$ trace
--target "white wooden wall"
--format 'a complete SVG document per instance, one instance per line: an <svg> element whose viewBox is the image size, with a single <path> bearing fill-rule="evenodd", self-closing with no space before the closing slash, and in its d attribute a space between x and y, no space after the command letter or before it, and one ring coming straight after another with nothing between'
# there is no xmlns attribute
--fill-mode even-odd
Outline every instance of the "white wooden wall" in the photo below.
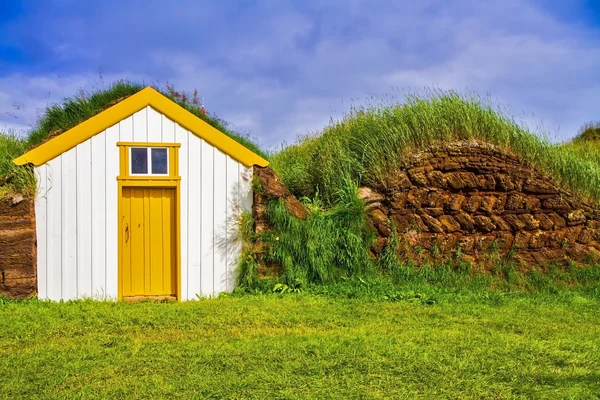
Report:
<svg viewBox="0 0 600 400"><path fill-rule="evenodd" d="M39 298L57 300L91 297L101 299L116 298L118 281L118 194L119 152L116 143L120 141L180 143L179 166L181 181L181 298L186 300L232 290L235 284L235 266L239 252L235 219L243 209L250 210L252 205L252 194L250 186L252 168L243 165L150 107L147 107L35 169L38 180L36 208Z"/></svg>

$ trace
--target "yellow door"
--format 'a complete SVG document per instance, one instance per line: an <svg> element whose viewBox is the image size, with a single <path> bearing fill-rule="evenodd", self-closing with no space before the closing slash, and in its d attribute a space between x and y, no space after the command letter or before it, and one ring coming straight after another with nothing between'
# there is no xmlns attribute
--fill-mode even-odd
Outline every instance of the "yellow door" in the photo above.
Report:
<svg viewBox="0 0 600 400"><path fill-rule="evenodd" d="M163 188L123 187L121 209L122 213L121 220L122 237L121 266L121 292L123 298L138 296L176 296L177 292L176 248L176 224L175 189Z"/></svg>

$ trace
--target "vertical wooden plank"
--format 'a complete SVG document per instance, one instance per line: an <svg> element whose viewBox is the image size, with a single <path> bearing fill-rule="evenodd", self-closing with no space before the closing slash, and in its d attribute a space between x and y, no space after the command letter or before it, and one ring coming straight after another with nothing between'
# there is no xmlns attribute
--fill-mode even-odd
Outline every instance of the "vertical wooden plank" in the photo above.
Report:
<svg viewBox="0 0 600 400"><path fill-rule="evenodd" d="M205 265L204 260L202 234L202 213L203 205L200 199L203 188L204 178L201 170L203 161L205 156L202 151L202 143L200 139L188 133L189 137L189 154L188 161L189 165L186 178L188 182L188 197L187 202L188 214L187 218L188 230L188 264L187 268L188 280L188 298L192 298L197 294L202 294L202 283L203 277L201 273Z"/></svg>
<svg viewBox="0 0 600 400"><path fill-rule="evenodd" d="M151 212L150 205L150 189L146 188L140 190L140 196L142 196L143 212L143 220L142 224L144 228L143 231L143 264L144 266L143 271L144 293L150 293L151 261L150 256L152 241L151 243L150 228L150 216Z"/></svg>
<svg viewBox="0 0 600 400"><path fill-rule="evenodd" d="M39 299L48 299L47 284L47 192L48 188L47 175L47 165L45 164L35 168L35 173L38 186L37 189L35 205L36 235L37 245L37 287Z"/></svg>
<svg viewBox="0 0 600 400"><path fill-rule="evenodd" d="M62 289L62 188L62 166L61 155L52 160L47 163L47 180L48 188L46 196L47 196L47 298L53 300L60 300Z"/></svg>
<svg viewBox="0 0 600 400"><path fill-rule="evenodd" d="M119 167L120 161L119 154L119 150L116 144L119 140L126 141L131 141L132 127L132 118L129 117L106 130L105 139L105 239L106 252L105 263L105 296L117 299L118 293L118 219L118 184L116 179L119 173Z"/></svg>
<svg viewBox="0 0 600 400"><path fill-rule="evenodd" d="M162 205L162 231L163 255L163 293L168 294L176 294L177 290L175 254L175 249L174 247L176 243L175 238L175 189L162 189L163 194Z"/></svg>
<svg viewBox="0 0 600 400"><path fill-rule="evenodd" d="M131 212L132 208L131 201L132 188L123 188L122 201L121 209L122 213L121 223L119 229L122 229L123 233L122 240L122 254L121 267L123 268L122 279L122 295L124 296L131 295L132 291L131 270L132 266L131 261L131 256L132 252L131 247L132 240L131 239L132 225Z"/></svg>
<svg viewBox="0 0 600 400"><path fill-rule="evenodd" d="M131 295L142 295L145 290L145 281L146 269L145 262L146 258L144 242L145 242L145 220L144 215L145 211L144 192L144 188L131 188L131 221L130 230L131 252L131 274L130 278L132 283Z"/></svg>
<svg viewBox="0 0 600 400"><path fill-rule="evenodd" d="M147 107L133 114L133 142L148 142L147 117L149 107Z"/></svg>
<svg viewBox="0 0 600 400"><path fill-rule="evenodd" d="M106 200L105 196L106 184L106 168L105 151L106 131L91 138L91 229L91 294L93 298L103 299L106 294L105 282L106 270L106 219L113 217L106 214Z"/></svg>
<svg viewBox="0 0 600 400"><path fill-rule="evenodd" d="M214 273L213 277L214 283L213 290L215 294L219 293L226 290L227 280L227 245L226 241L227 213L228 200L227 177L227 156L222 152L215 148L214 153L214 210L213 233L214 259Z"/></svg>
<svg viewBox="0 0 600 400"><path fill-rule="evenodd" d="M178 293L178 286L180 282L178 278L178 268L179 266L177 262L179 253L177 248L178 242L176 232L178 227L177 222L178 218L177 207L178 192L176 188L171 190L170 219L170 233L171 231L170 239L171 243L170 252L171 265L172 265L170 272L171 280L171 292L178 295L181 299L181 292Z"/></svg>
<svg viewBox="0 0 600 400"><path fill-rule="evenodd" d="M77 281L78 297L92 297L92 291L92 177L91 140L88 140L76 146L76 168L77 206L76 210L77 236L77 258L76 262L78 283Z"/></svg>
<svg viewBox="0 0 600 400"><path fill-rule="evenodd" d="M164 115L161 114L162 130L162 142L167 143L173 143L177 141L175 141L176 133L176 123Z"/></svg>
<svg viewBox="0 0 600 400"><path fill-rule="evenodd" d="M133 116L130 116L118 122L118 126L114 127L118 129L118 141L127 142L132 142L134 139L133 132L134 128L133 121ZM108 139L112 142L112 138L110 135L111 130L113 127L112 127L107 130ZM116 146L116 141L115 144Z"/></svg>
<svg viewBox="0 0 600 400"><path fill-rule="evenodd" d="M66 152L61 155L62 165L62 240L62 261L63 265L62 282L62 299L68 300L77 298L78 290L77 285L78 281L77 270L77 247L78 243L77 220L77 154L75 148Z"/></svg>
<svg viewBox="0 0 600 400"><path fill-rule="evenodd" d="M227 190L226 219L226 236L225 240L226 260L226 269L225 290L229 291L233 290L235 282L235 270L240 250L239 242L236 241L237 237L238 222L241 211L240 196L240 164L231 157L227 156Z"/></svg>
<svg viewBox="0 0 600 400"><path fill-rule="evenodd" d="M214 147L201 140L201 188L200 193L196 198L190 187L190 201L191 203L192 199L200 199L201 207L201 248L200 293L204 296L212 296L214 289L213 285L214 251L214 243L213 239L214 231L213 225L214 221L214 161ZM190 184L195 174L192 168L192 163L190 162ZM190 223L190 237L192 230L191 221ZM193 207L190 203L190 211L190 213ZM192 156L190 151L190 161ZM191 142L192 136L189 137Z"/></svg>
<svg viewBox="0 0 600 400"><path fill-rule="evenodd" d="M147 110L147 142L162 142L162 115L154 109L148 105Z"/></svg>
<svg viewBox="0 0 600 400"><path fill-rule="evenodd" d="M189 160L188 155L189 147L188 142L189 132L176 123L175 125L175 137L174 141L181 144L179 151L179 172L181 177L180 186L180 198L175 201L180 201L180 243L181 247L180 252L181 257L180 264L181 268L180 272L181 276L181 300L187 300L193 297L196 293L200 293L199 287L200 273L200 256L198 256L197 275L196 279L197 285L192 288L188 276L189 274L188 249L193 247L199 250L200 246L200 226L197 226L195 231L198 235L196 245L188 247L189 236L188 235L188 221L189 217L188 208L188 200L189 192L188 188L189 182L189 170L188 166ZM193 162L197 163L196 168L198 187L199 188L200 176L200 148L198 142L198 147L197 156ZM195 206L199 211L199 197L197 197L195 202ZM163 122L163 129L165 125ZM199 196L199 190L197 195Z"/></svg>
<svg viewBox="0 0 600 400"><path fill-rule="evenodd" d="M164 242L164 237L165 230L163 215L164 211L163 206L166 202L164 198L164 189L160 188L152 188L148 190L150 196L147 200L149 204L148 212L147 213L149 238L145 241L148 248L149 258L147 262L149 266L148 283L149 289L148 293L155 294L165 294L164 290L165 284L163 273L165 269L164 248L170 245Z"/></svg>

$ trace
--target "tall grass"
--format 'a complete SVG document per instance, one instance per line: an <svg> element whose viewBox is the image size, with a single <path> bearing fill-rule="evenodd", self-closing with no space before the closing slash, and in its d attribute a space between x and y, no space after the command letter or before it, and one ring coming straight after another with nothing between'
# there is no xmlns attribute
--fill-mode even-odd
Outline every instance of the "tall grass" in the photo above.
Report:
<svg viewBox="0 0 600 400"><path fill-rule="evenodd" d="M336 282L344 277L359 276L369 272L373 264L368 252L374 237L365 224L366 213L364 204L357 194L356 184L344 179L340 188L336 193L333 206L325 211L319 199L304 199L309 210L309 214L307 220L301 220L289 214L280 200L272 199L267 206L267 214L273 229L254 238L256 242L266 244L267 252L262 255L262 263L281 266L280 278L290 285L313 283L327 283ZM249 286L256 282L256 261L248 254L240 258L238 283Z"/></svg>
<svg viewBox="0 0 600 400"><path fill-rule="evenodd" d="M573 140L573 142L584 142L588 143L593 142L600 140L600 121L596 121L592 122L585 123L578 132L577 136Z"/></svg>
<svg viewBox="0 0 600 400"><path fill-rule="evenodd" d="M27 195L32 194L35 186L35 177L30 167L20 167L15 165L12 160L25 152L26 145L26 141L11 133L4 133L0 132L0 199L11 196L17 193L23 193Z"/></svg>
<svg viewBox="0 0 600 400"><path fill-rule="evenodd" d="M600 151L594 150L586 155L573 151L572 147L553 144L545 137L532 134L527 128L501 111L500 107L473 96L462 96L453 92L432 91L425 95L408 97L405 104L376 106L352 112L347 118L327 128L318 136L308 137L272 156L272 166L278 171L286 185L298 196L312 196L317 192L329 203L340 188L342 176L367 185L380 184L389 169L398 166L405 154L421 150L441 141L458 140L479 140L491 143L520 156L552 175L558 182L583 195L595 200L600 199L600 169L595 159L599 157Z"/></svg>

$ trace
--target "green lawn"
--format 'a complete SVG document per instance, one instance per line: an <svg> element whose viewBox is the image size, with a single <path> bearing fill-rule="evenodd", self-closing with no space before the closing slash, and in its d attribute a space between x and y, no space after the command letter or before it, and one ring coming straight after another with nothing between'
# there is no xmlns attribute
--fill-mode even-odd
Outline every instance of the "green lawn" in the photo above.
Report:
<svg viewBox="0 0 600 400"><path fill-rule="evenodd" d="M249 295L170 304L143 303L133 304L85 301L64 303L33 301L0 303L0 394L1 398L213 398L519 398L595 398L600 392L600 303L598 296L574 291L551 294L521 292L444 296L430 302L418 295L395 302L361 296L355 299L313 294Z"/></svg>

